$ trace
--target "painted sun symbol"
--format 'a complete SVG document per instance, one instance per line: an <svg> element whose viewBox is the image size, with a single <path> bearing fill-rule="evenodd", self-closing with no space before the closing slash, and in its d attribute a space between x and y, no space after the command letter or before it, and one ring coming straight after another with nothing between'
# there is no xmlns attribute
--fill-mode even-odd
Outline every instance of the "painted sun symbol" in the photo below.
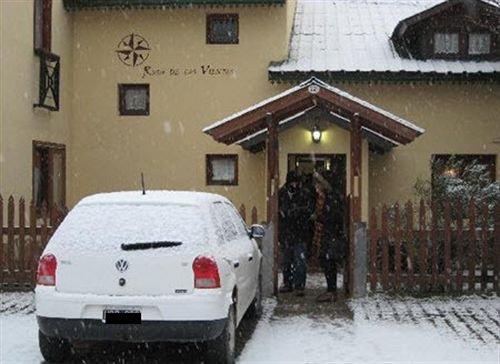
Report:
<svg viewBox="0 0 500 364"><path fill-rule="evenodd" d="M122 62L128 66L134 67L139 65L143 63L149 56L149 52L151 49L146 39L139 35L134 33L131 33L123 38L119 43L116 52L119 58Z"/></svg>

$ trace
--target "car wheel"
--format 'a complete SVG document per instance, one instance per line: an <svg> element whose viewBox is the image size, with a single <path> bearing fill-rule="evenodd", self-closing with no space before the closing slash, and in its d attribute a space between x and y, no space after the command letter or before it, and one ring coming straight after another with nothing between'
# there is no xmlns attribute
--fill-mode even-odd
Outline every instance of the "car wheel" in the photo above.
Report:
<svg viewBox="0 0 500 364"><path fill-rule="evenodd" d="M248 309L247 312L246 316L247 318L256 319L260 318L262 314L263 309L262 308L262 285L261 274L259 274L258 286L256 292L255 297Z"/></svg>
<svg viewBox="0 0 500 364"><path fill-rule="evenodd" d="M56 363L60 363L65 361L70 358L71 354L71 345L68 340L62 338L56 337L50 337L45 335L39 330L39 345L40 351L44 359L49 362Z"/></svg>
<svg viewBox="0 0 500 364"><path fill-rule="evenodd" d="M207 363L234 364L236 332L236 320L234 307L232 305L229 310L227 322L222 334L217 338L207 343L206 353L207 359Z"/></svg>

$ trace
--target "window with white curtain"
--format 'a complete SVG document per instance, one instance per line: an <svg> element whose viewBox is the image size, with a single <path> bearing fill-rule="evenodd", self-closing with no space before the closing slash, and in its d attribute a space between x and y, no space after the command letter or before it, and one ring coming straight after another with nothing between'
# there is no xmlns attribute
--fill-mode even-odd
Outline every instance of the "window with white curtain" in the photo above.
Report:
<svg viewBox="0 0 500 364"><path fill-rule="evenodd" d="M469 36L468 53L473 55L490 54L490 45L491 39L490 34L486 33L471 33Z"/></svg>
<svg viewBox="0 0 500 364"><path fill-rule="evenodd" d="M237 164L238 162L237 155L208 155L206 160L207 164L207 185L236 185L238 177L237 174Z"/></svg>
<svg viewBox="0 0 500 364"><path fill-rule="evenodd" d="M459 33L434 33L434 54L457 54L459 51Z"/></svg>

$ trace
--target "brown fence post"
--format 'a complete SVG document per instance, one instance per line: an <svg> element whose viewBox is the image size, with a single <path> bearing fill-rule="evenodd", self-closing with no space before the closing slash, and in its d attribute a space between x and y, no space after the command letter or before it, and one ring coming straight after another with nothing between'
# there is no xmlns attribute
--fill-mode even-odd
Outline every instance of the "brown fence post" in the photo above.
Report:
<svg viewBox="0 0 500 364"><path fill-rule="evenodd" d="M489 214L487 202L483 202L482 207L482 212L481 239L482 243L481 250L481 290L486 290L487 286L488 274L487 276L488 270L488 227L488 216Z"/></svg>
<svg viewBox="0 0 500 364"><path fill-rule="evenodd" d="M42 212L41 216L42 220L41 233L40 235L41 239L40 245L38 251L38 258L39 258L48 240L48 219L47 212L48 214L46 202L44 203L42 207Z"/></svg>
<svg viewBox="0 0 500 364"><path fill-rule="evenodd" d="M481 237L481 290L486 290L488 282L488 204L484 201L481 211L482 212Z"/></svg>
<svg viewBox="0 0 500 364"><path fill-rule="evenodd" d="M256 207L255 205L252 209L251 216L252 214L251 219L251 223L253 224L257 224L258 222L258 212Z"/></svg>
<svg viewBox="0 0 500 364"><path fill-rule="evenodd" d="M0 195L0 285L3 284L3 277L6 261L4 251L4 242L3 235L4 237L3 214L3 198L1 194Z"/></svg>
<svg viewBox="0 0 500 364"><path fill-rule="evenodd" d="M432 200L431 205L432 220L431 223L431 232L430 232L432 244L432 256L431 261L432 285L433 289L436 289L438 285L438 238L437 233L438 225L437 227L438 222L437 209L436 203Z"/></svg>
<svg viewBox="0 0 500 364"><path fill-rule="evenodd" d="M468 213L469 223L469 238L468 261L468 285L469 291L475 290L475 277L476 255L476 213L474 201L475 200L471 199L469 205Z"/></svg>
<svg viewBox="0 0 500 364"><path fill-rule="evenodd" d="M426 222L425 203L423 199L421 199L419 209L419 270L420 278L419 283L421 292L427 290L427 239Z"/></svg>
<svg viewBox="0 0 500 364"><path fill-rule="evenodd" d="M23 281L23 286L26 282L25 265L25 200L21 197L19 200L19 209L18 207L19 215L19 247L18 254L19 252L18 267L18 271L19 279Z"/></svg>
<svg viewBox="0 0 500 364"><path fill-rule="evenodd" d="M447 198L444 202L444 279L444 285L446 290L449 290L450 286L451 268L451 219L450 202Z"/></svg>
<svg viewBox="0 0 500 364"><path fill-rule="evenodd" d="M401 243L402 245L401 236L401 223L399 203L394 204L394 222L393 227L394 249L394 285L396 290L400 290L401 286Z"/></svg>
<svg viewBox="0 0 500 364"><path fill-rule="evenodd" d="M31 283L34 288L36 281L37 267L38 263L37 256L37 231L36 222L37 224L36 217L36 207L33 200L30 200L30 236L31 238L29 250L29 259L31 270Z"/></svg>
<svg viewBox="0 0 500 364"><path fill-rule="evenodd" d="M413 205L411 201L408 201L406 205L406 224L407 222L406 231L407 258L407 265L408 269L407 276L408 274L407 284L409 289L413 291L414 285L414 229L414 225L413 221L414 217L413 213Z"/></svg>
<svg viewBox="0 0 500 364"><path fill-rule="evenodd" d="M456 288L460 293L463 289L463 268L464 264L463 239L463 208L462 203L460 199L458 199L456 205L457 224L456 239L456 249L457 253L456 258L456 270L457 268L456 277Z"/></svg>
<svg viewBox="0 0 500 364"><path fill-rule="evenodd" d="M14 265L14 222L15 210L14 199L12 195L8 199L7 224L7 263L5 266L8 272L9 278L13 277L15 272Z"/></svg>
<svg viewBox="0 0 500 364"><path fill-rule="evenodd" d="M246 224L246 209L244 204L243 203L240 205L239 212L242 218L245 222Z"/></svg>
<svg viewBox="0 0 500 364"><path fill-rule="evenodd" d="M382 255L382 285L384 290L388 290L389 286L389 256L388 252L389 248L388 227L388 208L384 203L383 208L381 226L381 233Z"/></svg>
<svg viewBox="0 0 500 364"><path fill-rule="evenodd" d="M370 269L370 288L372 292L376 290L377 284L377 249L378 241L377 220L376 209L372 208L370 216L370 225L369 229L370 235Z"/></svg>
<svg viewBox="0 0 500 364"><path fill-rule="evenodd" d="M495 207L494 216L494 253L495 251L494 258L494 287L495 291L499 291L500 284L499 280L500 272L500 202L497 202Z"/></svg>

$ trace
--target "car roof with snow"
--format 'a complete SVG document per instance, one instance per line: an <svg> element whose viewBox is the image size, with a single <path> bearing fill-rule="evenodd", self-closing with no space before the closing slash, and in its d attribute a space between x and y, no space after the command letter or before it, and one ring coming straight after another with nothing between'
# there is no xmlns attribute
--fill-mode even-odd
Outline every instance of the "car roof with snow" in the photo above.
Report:
<svg viewBox="0 0 500 364"><path fill-rule="evenodd" d="M115 204L135 204L139 205L146 204L153 204L158 205L165 204L202 205L217 201L229 201L225 197L216 194L201 192L185 191L147 190L145 195L140 191L130 191L103 193L88 196L82 199L77 205L92 205Z"/></svg>

